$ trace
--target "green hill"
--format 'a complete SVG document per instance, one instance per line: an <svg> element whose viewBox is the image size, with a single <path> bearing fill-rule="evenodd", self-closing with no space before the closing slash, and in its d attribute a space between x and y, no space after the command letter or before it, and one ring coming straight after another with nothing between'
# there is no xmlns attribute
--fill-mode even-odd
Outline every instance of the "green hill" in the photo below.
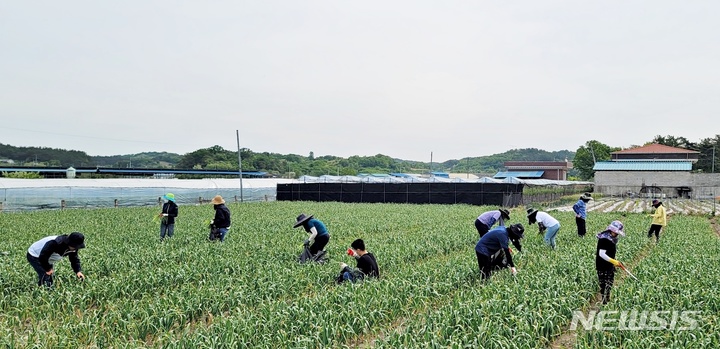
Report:
<svg viewBox="0 0 720 349"><path fill-rule="evenodd" d="M390 173L394 172L413 173L425 173L431 171L462 173L489 174L502 170L504 161L554 161L573 160L575 153L567 150L550 152L533 148L509 150L503 153L486 156L472 157L438 163L421 162L398 159L382 154L371 156L353 156L346 158L331 156L314 157L312 153L307 156L261 152L256 152L246 148L241 149L242 167L243 171L264 171L279 177L310 175L314 176L327 175L356 175L360 173ZM0 144L0 163L5 166L28 166L81 167L156 168L237 169L237 151L231 151L218 146L197 150L183 155L165 152L147 152L135 154L106 156L90 156L82 151L40 147L15 147L10 145Z"/></svg>

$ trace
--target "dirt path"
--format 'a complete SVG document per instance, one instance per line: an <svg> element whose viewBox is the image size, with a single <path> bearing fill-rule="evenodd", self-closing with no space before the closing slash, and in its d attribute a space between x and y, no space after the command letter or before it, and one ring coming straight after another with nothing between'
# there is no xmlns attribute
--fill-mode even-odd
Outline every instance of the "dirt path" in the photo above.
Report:
<svg viewBox="0 0 720 349"><path fill-rule="evenodd" d="M560 336L555 339L549 346L549 348L556 349L574 348L576 343L578 332L569 330L569 324L563 330ZM650 238L645 246L631 262L624 263L631 270L650 254L656 244ZM602 301L600 292L595 294L595 295L582 310L586 313L592 311L599 311ZM626 279L624 273L618 269L616 275L613 287L615 287ZM720 237L720 226L715 226L716 232ZM617 276L619 275L623 275L623 277L619 278Z"/></svg>
<svg viewBox="0 0 720 349"><path fill-rule="evenodd" d="M717 220L716 216L713 216L710 221L713 228L717 236L720 237L720 225L717 221Z"/></svg>

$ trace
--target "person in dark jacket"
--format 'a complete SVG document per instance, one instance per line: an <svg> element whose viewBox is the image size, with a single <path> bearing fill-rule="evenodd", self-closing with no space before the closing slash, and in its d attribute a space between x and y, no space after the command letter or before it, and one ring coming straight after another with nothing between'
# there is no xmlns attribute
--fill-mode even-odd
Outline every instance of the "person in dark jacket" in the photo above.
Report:
<svg viewBox="0 0 720 349"><path fill-rule="evenodd" d="M313 256L322 251L329 241L330 235L327 228L323 222L317 219L312 215L306 215L303 213L296 218L296 222L293 227L294 228L302 226L309 235L308 239L305 240L305 245L312 243L309 247L310 254Z"/></svg>
<svg viewBox="0 0 720 349"><path fill-rule="evenodd" d="M483 213L476 218L474 224L478 232L480 237L481 237L485 234L497 223L498 226L505 226L504 222L510 219L510 212L506 209L501 208L497 210L489 211Z"/></svg>
<svg viewBox="0 0 720 349"><path fill-rule="evenodd" d="M501 265L502 260L506 260L508 265L511 269L512 274L516 275L517 271L513 262L509 246L510 240L520 252L521 250L520 241L524 236L524 227L518 223L508 227L502 226L497 227L487 232L476 244L475 249L478 264L483 280L489 279L494 268Z"/></svg>
<svg viewBox="0 0 720 349"><path fill-rule="evenodd" d="M50 288L53 284L54 266L62 257L68 256L71 266L76 275L80 279L84 281L85 277L81 271L81 264L78 255L78 250L85 247L84 239L84 235L78 232L74 232L68 235L52 236L48 236L35 242L28 248L27 259L29 263L37 273L38 277L38 286L44 285Z"/></svg>
<svg viewBox="0 0 720 349"><path fill-rule="evenodd" d="M167 237L172 237L174 233L175 218L178 216L178 207L175 201L175 197L173 193L168 193L163 196L164 203L162 209L161 213L159 213L159 217L161 217L160 234L160 238L161 242L165 237L167 233Z"/></svg>
<svg viewBox="0 0 720 349"><path fill-rule="evenodd" d="M584 237L586 234L587 207L587 204L592 198L590 193L584 193L572 207L575 213L576 219L577 232L579 237Z"/></svg>
<svg viewBox="0 0 720 349"><path fill-rule="evenodd" d="M621 262L615 259L616 255L616 248L619 236L625 236L623 223L617 220L612 222L605 230L597 235L598 240L595 258L596 269L598 277L600 292L603 304L607 304L610 298L610 292L614 282L614 277L615 267L621 266Z"/></svg>
<svg viewBox="0 0 720 349"><path fill-rule="evenodd" d="M376 261L375 256L371 253L366 251L365 242L361 239L356 239L351 244L347 253L356 259L357 269L353 270L347 264L340 262L341 272L338 282L350 281L353 282L369 277L379 278L380 274L378 265Z"/></svg>
<svg viewBox="0 0 720 349"><path fill-rule="evenodd" d="M220 241L224 242L226 236L230 228L231 224L231 214L228 208L225 204L225 200L220 195L216 195L211 202L214 206L215 214L214 219L210 221L210 225L216 227L220 235Z"/></svg>

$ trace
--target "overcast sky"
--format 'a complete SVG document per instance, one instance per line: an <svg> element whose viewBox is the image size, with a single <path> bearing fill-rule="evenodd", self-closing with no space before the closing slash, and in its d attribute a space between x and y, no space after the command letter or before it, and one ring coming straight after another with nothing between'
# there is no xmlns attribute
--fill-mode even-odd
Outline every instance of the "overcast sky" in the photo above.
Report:
<svg viewBox="0 0 720 349"><path fill-rule="evenodd" d="M160 151L183 154L215 145L236 151L238 129L241 147L257 152L342 157L382 154L402 159L433 162L489 155L520 148L573 151L593 139L618 148L644 144L658 135L683 136L694 142L720 134L720 19L720 2L712 1L306 1L296 0L274 1L64 1L4 1L0 3L0 143L16 146L36 146L80 150L94 156Z"/></svg>

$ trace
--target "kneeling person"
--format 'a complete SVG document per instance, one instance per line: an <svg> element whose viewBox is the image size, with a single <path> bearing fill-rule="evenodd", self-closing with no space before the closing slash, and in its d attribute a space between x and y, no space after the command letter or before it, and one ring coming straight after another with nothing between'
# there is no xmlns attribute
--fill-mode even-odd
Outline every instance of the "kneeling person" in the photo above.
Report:
<svg viewBox="0 0 720 349"><path fill-rule="evenodd" d="M363 239L357 239L351 243L351 248L347 251L356 259L357 269L353 270L347 264L343 263L340 264L342 269L339 277L338 278L338 282L349 281L354 282L365 278L366 277L379 277L380 275L379 268L374 255L367 251Z"/></svg>

